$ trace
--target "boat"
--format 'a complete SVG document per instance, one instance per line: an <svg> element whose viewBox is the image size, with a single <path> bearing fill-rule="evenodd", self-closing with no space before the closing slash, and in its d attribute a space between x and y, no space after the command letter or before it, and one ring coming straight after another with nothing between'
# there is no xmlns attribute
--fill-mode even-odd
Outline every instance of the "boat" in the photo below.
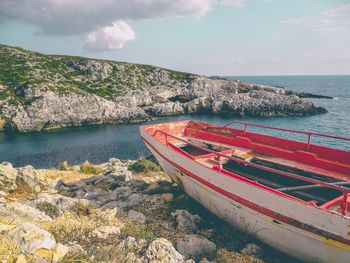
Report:
<svg viewBox="0 0 350 263"><path fill-rule="evenodd" d="M313 143L317 140L340 140L347 145L350 138L274 127L244 122L232 121L223 126L215 125L203 122L186 120L140 126L141 137L162 168L186 193L213 213L235 226L252 234L265 243L295 258L308 262L350 262L350 208L349 204L350 182L350 152L344 150ZM288 137L272 136L270 132L288 133ZM305 141L290 139L292 134L305 137Z"/></svg>

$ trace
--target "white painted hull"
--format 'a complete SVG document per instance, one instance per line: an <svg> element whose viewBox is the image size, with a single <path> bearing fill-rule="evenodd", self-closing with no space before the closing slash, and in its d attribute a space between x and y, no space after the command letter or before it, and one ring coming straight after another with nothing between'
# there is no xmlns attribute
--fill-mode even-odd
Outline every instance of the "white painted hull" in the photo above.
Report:
<svg viewBox="0 0 350 263"><path fill-rule="evenodd" d="M349 229L349 222L343 218L336 217L330 213L284 198L277 196L273 196L265 191L247 184L241 181L230 178L215 171L209 169L187 158L167 147L159 142L146 132L141 134L145 140L147 146L156 158L164 170L174 181L183 187L186 193L203 205L210 211L231 224L254 235L265 243L294 257L309 262L350 262L350 246L346 244L333 240L329 240L324 237L291 225L286 223L281 222L246 206L232 199L200 182L187 174L181 171L179 167L183 167L187 170L213 184L237 195L287 216L298 219L299 221L308 223L321 229L327 229L340 236L347 236Z"/></svg>

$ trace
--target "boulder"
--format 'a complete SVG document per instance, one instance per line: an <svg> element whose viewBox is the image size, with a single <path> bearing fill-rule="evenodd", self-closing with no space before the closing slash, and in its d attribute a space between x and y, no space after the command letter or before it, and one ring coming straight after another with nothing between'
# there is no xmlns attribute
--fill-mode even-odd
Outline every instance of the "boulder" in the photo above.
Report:
<svg viewBox="0 0 350 263"><path fill-rule="evenodd" d="M203 237L198 235L185 235L181 240L177 242L177 248L179 252L187 258L198 259L202 258L205 256L213 254L216 250L216 244Z"/></svg>
<svg viewBox="0 0 350 263"><path fill-rule="evenodd" d="M46 189L53 187L53 185L42 176L40 172L32 167L32 166L29 165L18 169L18 171L16 179L16 183L18 187L21 187L28 188L33 192L38 193L43 190Z"/></svg>
<svg viewBox="0 0 350 263"><path fill-rule="evenodd" d="M190 230L194 230L198 227L195 225L201 221L201 217L197 216L199 215L194 215L189 212L185 210L177 209L179 210L175 210L175 212L171 213L171 216L176 219L177 227L177 229L182 230L186 230L184 229Z"/></svg>
<svg viewBox="0 0 350 263"><path fill-rule="evenodd" d="M14 168L13 167L11 163L8 162L4 162L0 164L0 190L7 193L16 189L17 187L16 180L17 174L17 170Z"/></svg>
<svg viewBox="0 0 350 263"><path fill-rule="evenodd" d="M57 262L65 256L68 252L69 248L61 244L57 244L54 239L50 233L30 223L24 223L19 225L13 229L5 232L11 239L19 245L21 251L27 256L33 258L37 262L43 262L47 263L51 262L53 263Z"/></svg>
<svg viewBox="0 0 350 263"><path fill-rule="evenodd" d="M27 252L32 253L39 249L55 249L56 243L52 235L48 232L30 223L23 223L15 228L7 232L7 235L19 245L21 250Z"/></svg>
<svg viewBox="0 0 350 263"><path fill-rule="evenodd" d="M128 213L128 217L132 220L141 224L144 224L145 223L147 218L146 217L143 213L138 212L134 210L129 210Z"/></svg>
<svg viewBox="0 0 350 263"><path fill-rule="evenodd" d="M137 240L135 237L129 236L123 240L119 243L117 247L122 250L131 250L138 253L144 249L147 245L147 241L145 239L141 239Z"/></svg>
<svg viewBox="0 0 350 263"><path fill-rule="evenodd" d="M52 218L47 215L36 208L25 204L18 201L14 201L16 202L0 203L0 216L14 219L12 221L18 222L17 223L30 220L35 221L52 221Z"/></svg>
<svg viewBox="0 0 350 263"><path fill-rule="evenodd" d="M242 253L244 255L252 256L256 257L260 257L262 252L262 251L261 247L260 247L254 243L249 243L239 252Z"/></svg>
<svg viewBox="0 0 350 263"><path fill-rule="evenodd" d="M186 261L184 256L179 253L173 246L169 241L163 238L159 238L150 243L143 257L144 262L157 262L178 263L182 263Z"/></svg>

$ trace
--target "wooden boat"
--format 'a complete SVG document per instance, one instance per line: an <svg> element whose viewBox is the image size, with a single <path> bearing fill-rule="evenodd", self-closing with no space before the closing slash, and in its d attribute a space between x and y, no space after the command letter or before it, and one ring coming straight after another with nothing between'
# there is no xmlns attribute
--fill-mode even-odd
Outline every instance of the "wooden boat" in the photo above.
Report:
<svg viewBox="0 0 350 263"><path fill-rule="evenodd" d="M180 121L148 125L140 127L141 137L166 173L192 197L212 212L232 224L253 234L267 244L303 261L318 262L350 262L350 216L349 211L350 173L350 152L314 144L311 140L315 137L349 141L348 138L315 133L291 130L233 121L224 126L220 126L194 121ZM252 127L300 134L306 136L307 142L303 142L280 138L249 131ZM242 129L228 127L234 123L242 125Z"/></svg>

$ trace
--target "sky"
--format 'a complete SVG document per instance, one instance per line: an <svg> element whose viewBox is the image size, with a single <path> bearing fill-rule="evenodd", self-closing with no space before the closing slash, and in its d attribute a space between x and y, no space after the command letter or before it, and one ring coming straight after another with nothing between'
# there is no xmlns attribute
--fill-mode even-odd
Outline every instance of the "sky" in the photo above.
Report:
<svg viewBox="0 0 350 263"><path fill-rule="evenodd" d="M247 75L317 75L350 74L350 0L0 0L0 44L18 46L47 54L63 54L155 65L176 70L208 75L240 76Z"/></svg>

